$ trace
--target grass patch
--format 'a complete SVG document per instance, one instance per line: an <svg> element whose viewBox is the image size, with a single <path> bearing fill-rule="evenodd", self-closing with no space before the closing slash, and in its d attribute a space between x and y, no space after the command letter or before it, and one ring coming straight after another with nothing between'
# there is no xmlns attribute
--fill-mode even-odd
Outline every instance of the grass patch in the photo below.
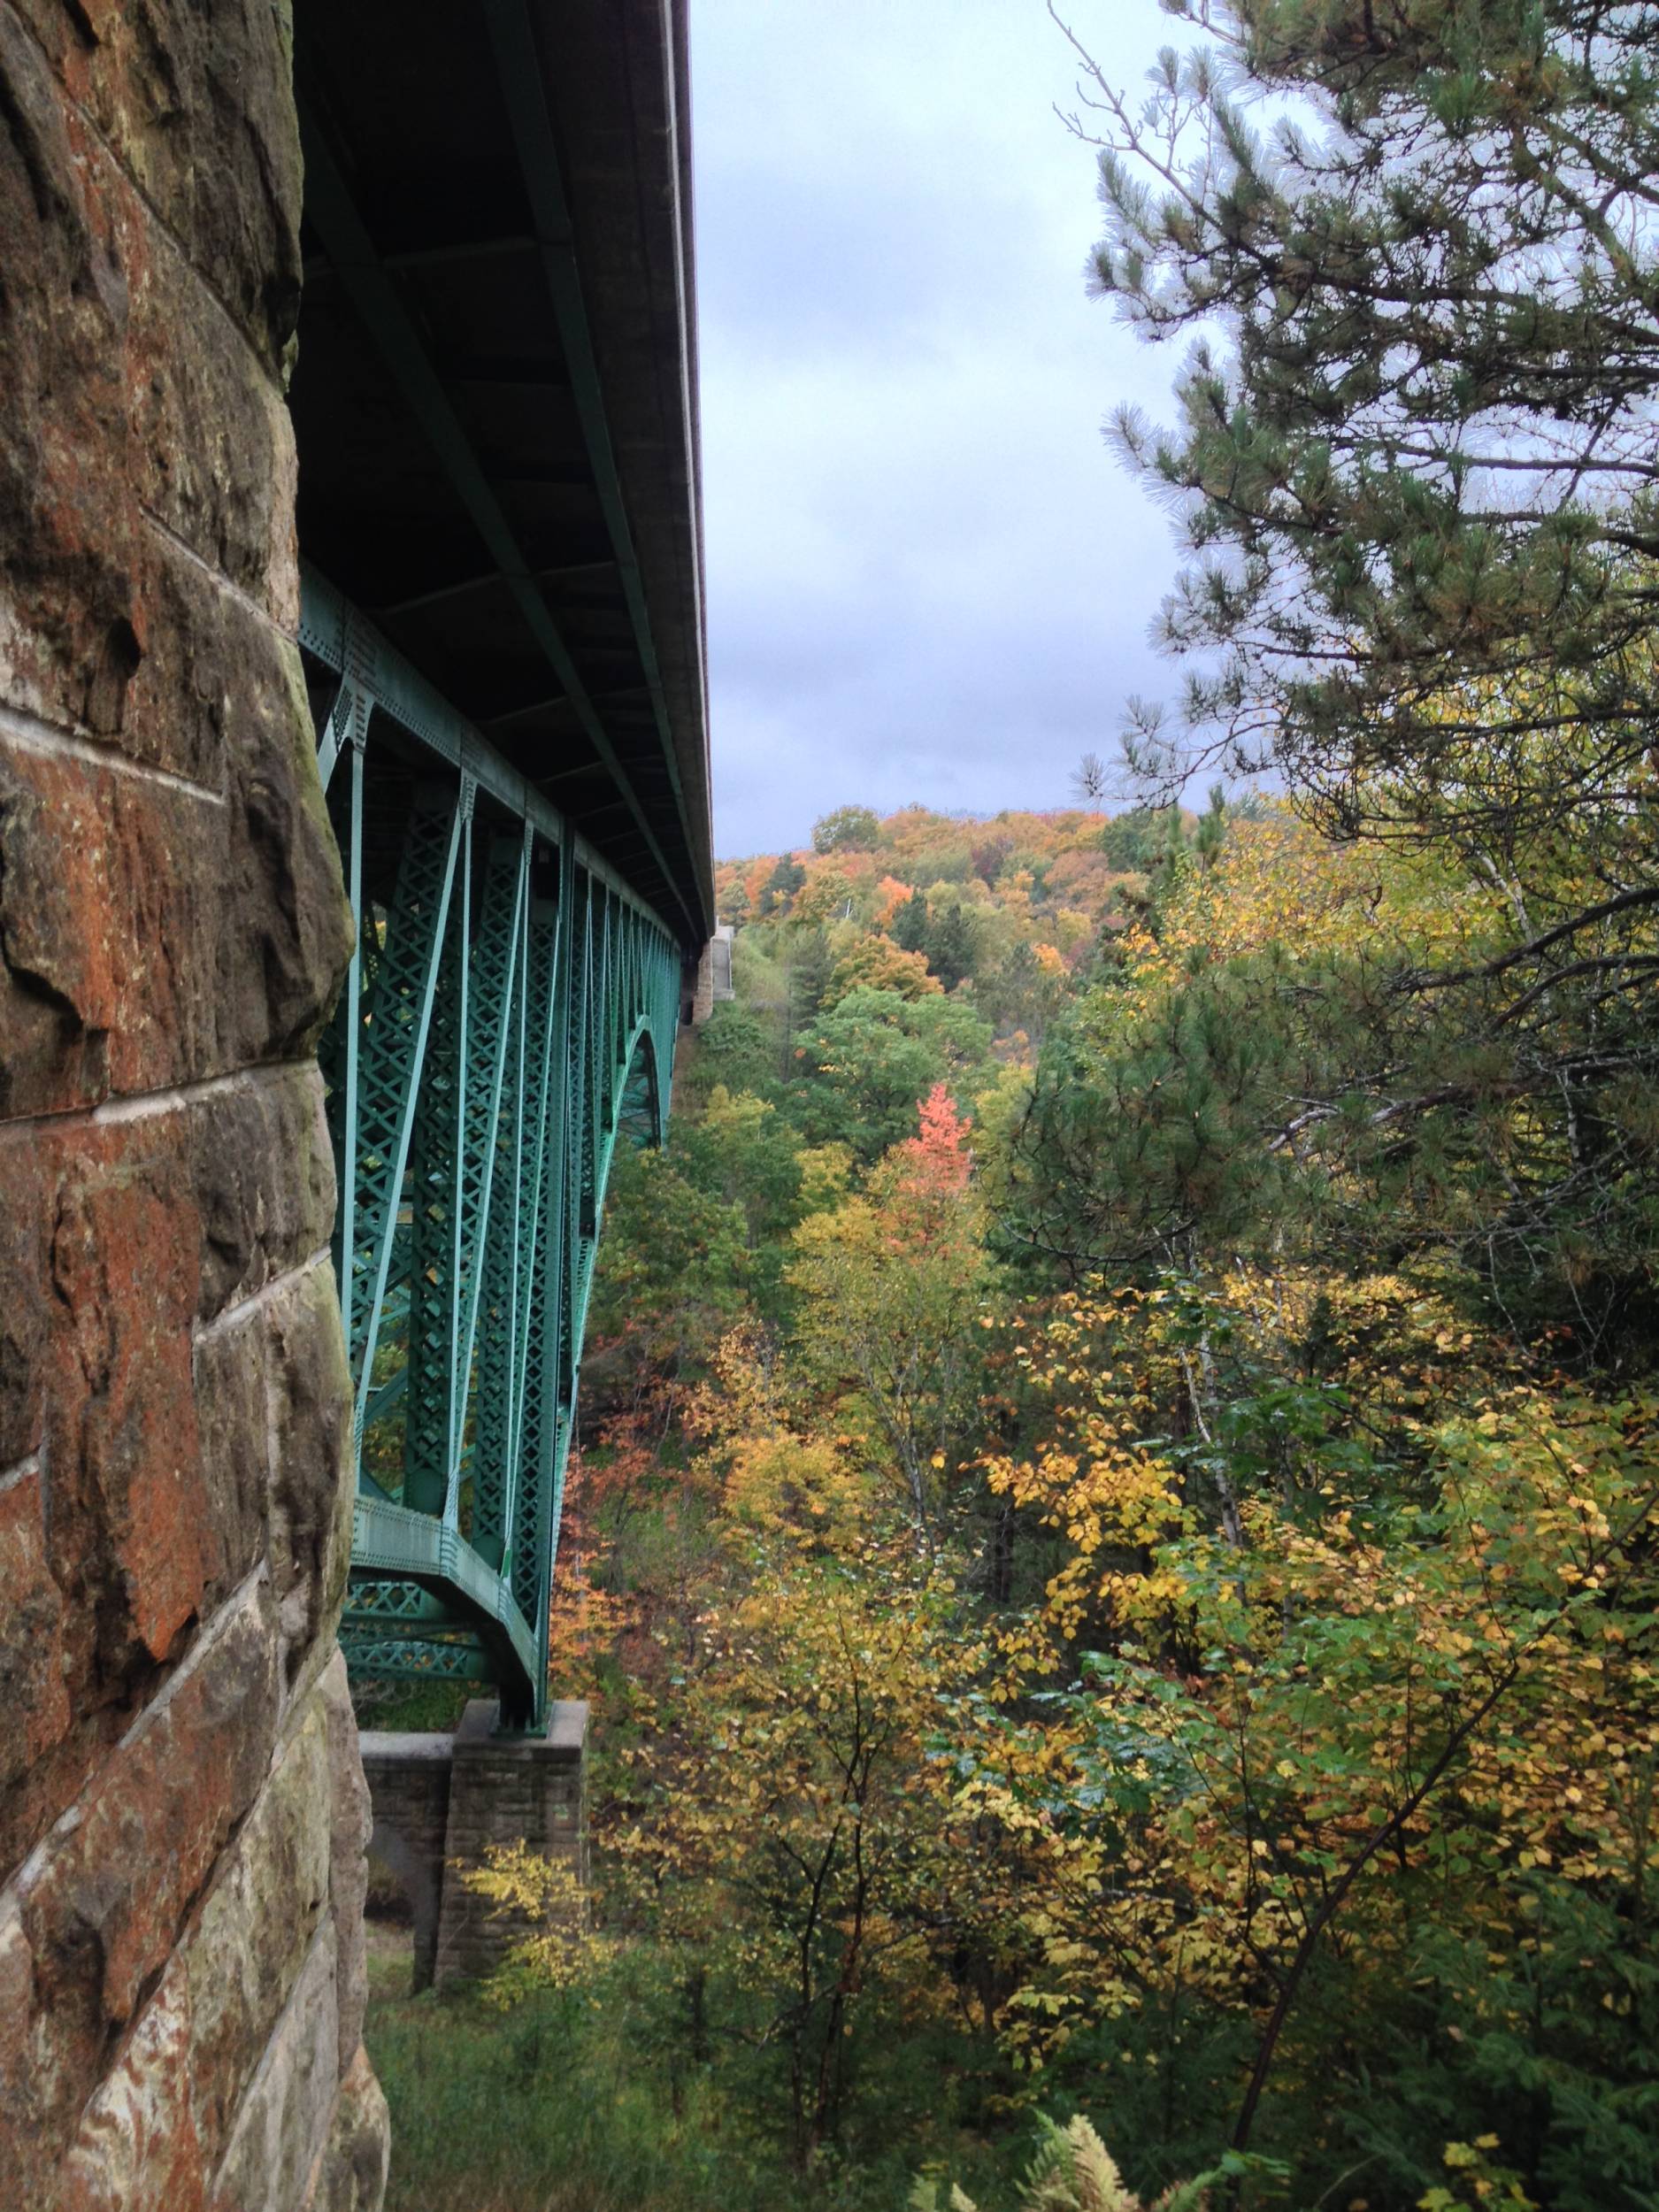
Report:
<svg viewBox="0 0 1659 2212"><path fill-rule="evenodd" d="M504 2011L473 1995L410 1996L408 1939L380 1928L371 1947L367 2045L391 2107L393 2150L386 2212L754 2212L785 2200L749 2189L725 2160L701 2110L674 2112L656 2069L632 2049L625 2022L606 2022L600 1993L549 1991Z"/></svg>
<svg viewBox="0 0 1659 2212"><path fill-rule="evenodd" d="M742 2093L757 2066L752 2053L729 2053L723 2062L694 2069L679 2063L664 2026L652 1960L642 1949L582 1988L543 1991L505 2010L474 1994L410 1996L410 1935L381 1924L371 1926L366 2044L391 2107L392 2156L386 2212L895 2212L907 2201L917 2169L944 2153L954 2172L985 2171L984 2146L953 2127L939 2093L935 2052L888 2048L887 2066L910 2110L872 2110L859 2136L804 2175L794 2171Z"/></svg>

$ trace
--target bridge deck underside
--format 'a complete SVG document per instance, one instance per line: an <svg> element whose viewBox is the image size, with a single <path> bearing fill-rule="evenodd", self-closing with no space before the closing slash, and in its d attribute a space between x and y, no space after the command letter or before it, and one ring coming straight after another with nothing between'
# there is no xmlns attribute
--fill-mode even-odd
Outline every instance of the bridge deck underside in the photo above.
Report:
<svg viewBox="0 0 1659 2212"><path fill-rule="evenodd" d="M336 1251L355 1395L357 1511L344 1642L357 1668L497 1684L508 1721L537 1720L545 1707L549 1599L598 1219L614 1143L661 1139L683 965L709 934L711 895L683 0L295 1L295 83L304 151L303 292L291 400L299 448L298 534L307 562L302 641L320 739L319 766L358 921L358 951L323 1056L341 1196Z"/></svg>
<svg viewBox="0 0 1659 2212"><path fill-rule="evenodd" d="M689 952L710 926L711 873L703 626L682 7L670 0L608 0L603 7L498 0L457 10L449 0L296 0L296 79L305 155L304 292L291 399L301 454L298 515L303 551L660 913Z"/></svg>

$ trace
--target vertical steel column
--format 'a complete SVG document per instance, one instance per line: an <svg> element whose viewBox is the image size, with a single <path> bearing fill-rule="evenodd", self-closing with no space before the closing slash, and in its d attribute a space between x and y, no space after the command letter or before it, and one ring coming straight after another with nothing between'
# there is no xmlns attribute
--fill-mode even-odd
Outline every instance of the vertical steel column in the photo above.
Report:
<svg viewBox="0 0 1659 2212"><path fill-rule="evenodd" d="M461 821L454 794L428 787L417 794L407 828L397 883L359 1048L357 1118L344 1141L355 1144L357 1200L348 1269L352 1282L350 1351L356 1393L356 1428L359 1444L388 1287L399 1210L436 995L440 958L451 903Z"/></svg>
<svg viewBox="0 0 1659 2212"><path fill-rule="evenodd" d="M480 1555L499 1570L513 1557L518 1462L526 1426L526 1396L532 1386L528 1354L541 1299L536 1259L544 1226L544 1178L553 1042L551 1016L558 922L555 902L532 902L524 918L511 1065L515 1107L502 1139L495 1175L509 1181L492 1204L480 1312L471 1540Z"/></svg>
<svg viewBox="0 0 1659 2212"><path fill-rule="evenodd" d="M580 1011L580 942L585 935L574 837L567 831L560 844L557 921L550 995L546 1127L537 1213L538 1234L526 1334L523 1433L516 1461L517 1498L511 1532L512 1586L545 1669L557 1530L556 1512L559 1475L568 1437L570 1309L568 1246L572 1228L572 1164L580 1055L577 1041Z"/></svg>
<svg viewBox="0 0 1659 2212"><path fill-rule="evenodd" d="M468 1032L468 1065L472 1077L465 1102L459 1164L456 1285L457 1319L453 1352L455 1384L452 1394L445 1517L452 1525L457 1523L469 1412L475 1401L472 1385L480 1301L495 1202L497 1153L511 1138L503 1111L517 1099L505 1082L514 1030L514 993L518 972L518 947L528 896L530 837L526 827L517 839L496 839L492 844L476 943ZM517 1193L503 1192L500 1216L511 1233L511 1210Z"/></svg>
<svg viewBox="0 0 1659 2212"><path fill-rule="evenodd" d="M363 986L363 905L362 883L365 761L367 713L353 714L348 894L355 926L353 949L343 988L343 1110L345 1128L354 1131L357 1126L359 1065L362 1032L360 1011ZM355 1145L343 1146L337 1209L336 1257L355 1248L357 1156ZM342 1327L348 1344L352 1332L351 1270L339 1269Z"/></svg>
<svg viewBox="0 0 1659 2212"><path fill-rule="evenodd" d="M425 1071L416 1107L411 1160L408 1359L403 1502L417 1512L439 1514L447 1494L452 1401L457 1386L455 1354L458 1223L466 1081L466 1018L472 887L472 819L465 795L459 808L461 881L443 942Z"/></svg>

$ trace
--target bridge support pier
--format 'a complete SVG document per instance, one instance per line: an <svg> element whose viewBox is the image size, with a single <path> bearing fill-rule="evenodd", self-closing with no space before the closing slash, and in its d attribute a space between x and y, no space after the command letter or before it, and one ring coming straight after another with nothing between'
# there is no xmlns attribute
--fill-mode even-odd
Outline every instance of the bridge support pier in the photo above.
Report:
<svg viewBox="0 0 1659 2212"><path fill-rule="evenodd" d="M399 1879L409 1900L414 1921L413 1987L442 1989L484 1978L498 1965L526 1925L512 1917L494 1917L491 1904L465 1886L465 1871L483 1864L489 1847L525 1842L539 1855L568 1865L584 1888L588 1874L585 1792L588 1707L578 1701L555 1702L541 1732L497 1734L493 1699L471 1702L455 1735L365 1732L360 1744L374 1814L370 1853Z"/></svg>

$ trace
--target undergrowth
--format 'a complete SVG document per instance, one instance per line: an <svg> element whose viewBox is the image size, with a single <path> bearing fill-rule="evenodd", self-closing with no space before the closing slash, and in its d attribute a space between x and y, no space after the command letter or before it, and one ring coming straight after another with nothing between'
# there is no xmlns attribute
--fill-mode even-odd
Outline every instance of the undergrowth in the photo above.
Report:
<svg viewBox="0 0 1659 2212"><path fill-rule="evenodd" d="M542 1990L504 2008L479 1994L408 1995L408 1941L383 1927L372 1933L366 2044L390 2106L393 2149L385 2212L896 2212L909 2199L918 2165L932 2147L972 2183L996 2189L1005 2167L958 2125L938 2091L938 2054L924 2038L912 2051L886 2050L884 2093L871 2100L862 2136L804 2175L792 2170L783 2147L745 2108L741 2084L765 2074L764 2057L736 2051L726 2066L686 2067L664 2027L663 1987L648 1949L634 1950L577 1988ZM933 2106L934 2128L916 2122Z"/></svg>

